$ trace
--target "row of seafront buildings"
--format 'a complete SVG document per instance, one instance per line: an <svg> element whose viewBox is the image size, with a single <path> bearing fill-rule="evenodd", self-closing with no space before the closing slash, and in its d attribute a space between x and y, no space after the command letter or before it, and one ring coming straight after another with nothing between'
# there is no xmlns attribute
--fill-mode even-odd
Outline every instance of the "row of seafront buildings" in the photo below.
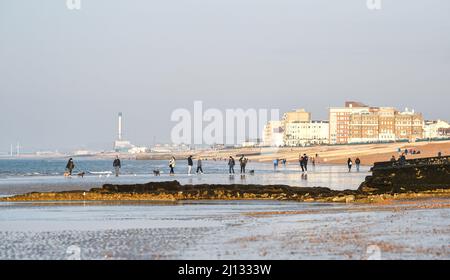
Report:
<svg viewBox="0 0 450 280"><path fill-rule="evenodd" d="M400 141L408 141L412 142L422 139L435 139L450 138L450 126L448 122L442 121L425 121L421 113L417 113L406 109L402 112L392 107L371 107L358 102L346 102L344 107L329 107L329 120L319 121L312 120L311 113L301 109L285 113L280 121L269 121L264 128L262 145L277 147L288 146L292 147L314 145L333 144L378 143Z"/></svg>

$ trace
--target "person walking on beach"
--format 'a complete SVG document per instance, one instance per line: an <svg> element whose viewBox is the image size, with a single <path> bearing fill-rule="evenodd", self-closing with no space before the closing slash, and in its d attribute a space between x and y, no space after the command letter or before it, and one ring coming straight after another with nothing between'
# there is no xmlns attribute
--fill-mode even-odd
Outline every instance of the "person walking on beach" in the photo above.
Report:
<svg viewBox="0 0 450 280"><path fill-rule="evenodd" d="M303 156L303 163L304 171L307 173L308 170L307 169L308 161L309 159L307 155L305 153Z"/></svg>
<svg viewBox="0 0 450 280"><path fill-rule="evenodd" d="M234 170L235 162L234 158L231 156L230 155L228 163L229 169L229 174L234 174L235 172Z"/></svg>
<svg viewBox="0 0 450 280"><path fill-rule="evenodd" d="M350 170L347 172L351 172L352 167L353 163L351 159L352 158L348 158L347 162L348 166L348 170Z"/></svg>
<svg viewBox="0 0 450 280"><path fill-rule="evenodd" d="M170 175L174 175L174 169L176 164L176 160L175 157L171 156L173 157L169 160L170 174Z"/></svg>
<svg viewBox="0 0 450 280"><path fill-rule="evenodd" d="M278 171L277 170L279 163L279 159L275 159L273 163L274 163L274 171Z"/></svg>
<svg viewBox="0 0 450 280"><path fill-rule="evenodd" d="M357 172L361 171L360 170L360 166L361 162L358 156L355 160L356 168Z"/></svg>
<svg viewBox="0 0 450 280"><path fill-rule="evenodd" d="M399 157L399 161L398 159L400 165L405 165L406 163L406 158L405 154L401 153L403 154Z"/></svg>
<svg viewBox="0 0 450 280"><path fill-rule="evenodd" d="M119 158L119 156L116 156L115 160L113 161L113 165L115 172L115 176L118 177L119 177L119 174L121 166L121 162Z"/></svg>
<svg viewBox="0 0 450 280"><path fill-rule="evenodd" d="M248 160L243 154L239 160L240 164L240 172L241 174L245 174L246 172L246 165L248 161Z"/></svg>
<svg viewBox="0 0 450 280"><path fill-rule="evenodd" d="M193 157L191 154L188 158L188 175L190 176L192 172L193 164Z"/></svg>
<svg viewBox="0 0 450 280"><path fill-rule="evenodd" d="M197 168L196 172L198 175L200 171L200 174L203 174L202 163L202 162L201 158L198 158L197 163Z"/></svg>
<svg viewBox="0 0 450 280"><path fill-rule="evenodd" d="M300 166L302 170L303 173L304 171L304 158L300 153L299 158L299 160Z"/></svg>
<svg viewBox="0 0 450 280"><path fill-rule="evenodd" d="M71 157L68 161L68 163L66 165L66 169L68 172L69 176L72 176L72 172L75 167L74 163L72 158Z"/></svg>

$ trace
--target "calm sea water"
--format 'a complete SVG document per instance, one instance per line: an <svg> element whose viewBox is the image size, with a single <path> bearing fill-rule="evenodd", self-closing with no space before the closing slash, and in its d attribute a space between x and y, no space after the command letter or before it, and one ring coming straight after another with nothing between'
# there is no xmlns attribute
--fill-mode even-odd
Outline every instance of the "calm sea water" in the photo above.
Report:
<svg viewBox="0 0 450 280"><path fill-rule="evenodd" d="M239 166L235 167L236 175L232 176L228 174L227 161L203 161L204 174L187 176L187 160L179 160L175 169L175 176L169 176L168 162L159 160L122 160L121 177L100 175L95 172L113 172L112 160L80 158L74 158L75 166L74 174L81 172L86 172L86 176L82 178L75 176L71 178L63 178L67 159L0 159L0 195L10 195L35 191L87 190L93 187L100 187L106 183L145 183L151 181L158 181L177 180L184 184L281 184L294 186L313 187L317 186L335 189L356 189L368 174L369 167L362 167L360 172L348 173L346 166L336 165L326 165L310 166L307 175L301 173L298 163L290 163L286 166L280 165L276 173L271 163L250 162L247 166L247 170L255 170L255 175L239 176ZM156 168L163 173L158 177L153 176L153 172Z"/></svg>

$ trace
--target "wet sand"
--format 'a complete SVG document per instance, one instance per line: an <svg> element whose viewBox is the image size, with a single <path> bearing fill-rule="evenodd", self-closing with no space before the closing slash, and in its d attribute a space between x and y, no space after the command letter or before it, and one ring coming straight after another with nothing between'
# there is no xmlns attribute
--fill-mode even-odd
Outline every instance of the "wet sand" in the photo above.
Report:
<svg viewBox="0 0 450 280"><path fill-rule="evenodd" d="M369 258L392 259L450 259L450 199L427 198L374 204L295 203L272 201L224 201L180 202L168 204L154 203L113 203L97 202L67 203L0 203L0 259L66 259L74 257L74 248L79 248L80 259L365 259Z"/></svg>

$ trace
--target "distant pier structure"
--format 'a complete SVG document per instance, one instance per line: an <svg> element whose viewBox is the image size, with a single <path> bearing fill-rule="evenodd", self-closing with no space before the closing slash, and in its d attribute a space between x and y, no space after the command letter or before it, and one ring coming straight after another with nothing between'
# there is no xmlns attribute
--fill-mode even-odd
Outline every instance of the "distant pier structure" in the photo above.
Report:
<svg viewBox="0 0 450 280"><path fill-rule="evenodd" d="M119 112L118 115L118 132L117 139L114 143L114 151L117 152L127 152L134 147L130 142L123 139L123 123L122 125L123 120L123 116L122 112Z"/></svg>

